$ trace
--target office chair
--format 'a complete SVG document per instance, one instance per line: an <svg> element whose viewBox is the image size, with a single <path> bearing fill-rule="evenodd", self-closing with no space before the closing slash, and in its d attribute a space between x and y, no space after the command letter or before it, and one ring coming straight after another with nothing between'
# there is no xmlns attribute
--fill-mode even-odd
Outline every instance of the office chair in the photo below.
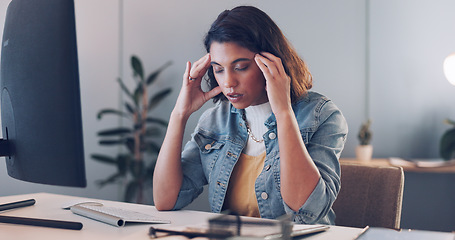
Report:
<svg viewBox="0 0 455 240"><path fill-rule="evenodd" d="M404 184L404 175L402 167L376 167L352 164L345 163L341 163L341 189L337 198L333 205L333 209L336 214L335 225L354 227L363 227L367 226L376 227L382 227L396 229L400 228L401 215Z"/></svg>

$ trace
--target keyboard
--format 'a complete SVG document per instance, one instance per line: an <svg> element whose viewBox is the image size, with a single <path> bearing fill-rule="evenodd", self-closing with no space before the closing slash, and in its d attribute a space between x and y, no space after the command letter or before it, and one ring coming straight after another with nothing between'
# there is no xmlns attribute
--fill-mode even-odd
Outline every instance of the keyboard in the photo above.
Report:
<svg viewBox="0 0 455 240"><path fill-rule="evenodd" d="M152 215L121 208L104 206L99 204L98 205L88 204L79 204L71 207L70 209L73 213L89 218L96 220L118 227L123 227L127 222L136 223L149 223L153 224L162 223L170 223L170 221L163 219L158 218Z"/></svg>

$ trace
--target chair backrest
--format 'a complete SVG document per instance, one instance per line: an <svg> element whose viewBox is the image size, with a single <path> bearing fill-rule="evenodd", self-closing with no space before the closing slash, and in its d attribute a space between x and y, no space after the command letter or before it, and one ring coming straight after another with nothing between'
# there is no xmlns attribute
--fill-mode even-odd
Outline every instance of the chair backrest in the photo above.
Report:
<svg viewBox="0 0 455 240"><path fill-rule="evenodd" d="M336 225L355 227L363 227L367 226L399 229L400 227L404 181L404 175L402 167L377 167L343 163L341 165L341 189L336 200L332 206L336 214Z"/></svg>

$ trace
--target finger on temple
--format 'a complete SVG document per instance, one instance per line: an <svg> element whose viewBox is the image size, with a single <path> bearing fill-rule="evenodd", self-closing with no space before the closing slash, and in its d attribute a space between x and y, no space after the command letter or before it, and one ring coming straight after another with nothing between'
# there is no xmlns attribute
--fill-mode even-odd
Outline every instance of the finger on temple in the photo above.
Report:
<svg viewBox="0 0 455 240"><path fill-rule="evenodd" d="M209 67L210 65L209 59L209 54L206 54L206 55L197 61L193 64L193 68L190 71L190 76L194 78L199 78L203 76ZM202 71L202 75L201 73Z"/></svg>
<svg viewBox="0 0 455 240"><path fill-rule="evenodd" d="M279 71L276 65L276 63L265 56L264 56L261 54L258 55L258 60L263 64L259 64L259 65L263 65L266 69L262 68L263 72L266 70L271 74L273 75L275 74L279 74Z"/></svg>
<svg viewBox="0 0 455 240"><path fill-rule="evenodd" d="M191 63L192 62L188 61L187 60L186 67L183 77L183 81L186 82L188 80L190 72L191 67Z"/></svg>
<svg viewBox="0 0 455 240"><path fill-rule="evenodd" d="M270 69L268 68L266 63L264 63L265 59L258 54L254 59L255 59L256 63L266 78L267 79L268 77L272 77L271 74Z"/></svg>
<svg viewBox="0 0 455 240"><path fill-rule="evenodd" d="M267 59L270 63L266 65L269 66L274 65L276 70L278 74L286 74L284 68L282 61L280 58L268 52L261 52L260 55ZM274 72L273 69L272 71Z"/></svg>

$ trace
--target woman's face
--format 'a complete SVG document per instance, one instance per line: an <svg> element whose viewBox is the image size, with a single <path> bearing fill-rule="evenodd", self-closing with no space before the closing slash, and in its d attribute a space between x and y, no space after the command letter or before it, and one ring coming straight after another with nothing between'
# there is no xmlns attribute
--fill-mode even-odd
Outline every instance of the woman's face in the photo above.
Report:
<svg viewBox="0 0 455 240"><path fill-rule="evenodd" d="M218 43L220 42L213 42L210 47L211 66L213 67L213 72L217 82L221 88L223 93L236 109L243 109L249 106L261 104L268 101L267 93L265 89L265 78L262 72L257 65L254 59L255 53L232 42Z"/></svg>

